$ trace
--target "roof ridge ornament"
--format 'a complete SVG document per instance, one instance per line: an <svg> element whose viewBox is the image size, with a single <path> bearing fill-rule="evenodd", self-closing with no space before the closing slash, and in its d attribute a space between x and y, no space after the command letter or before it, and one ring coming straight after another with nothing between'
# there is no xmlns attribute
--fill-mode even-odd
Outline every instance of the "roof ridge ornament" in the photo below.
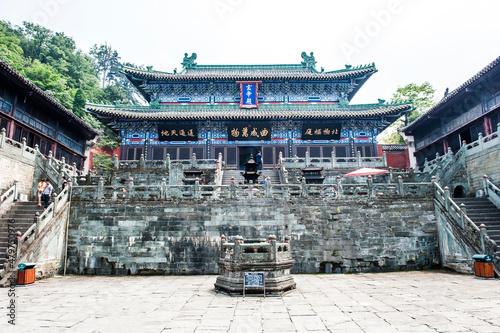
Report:
<svg viewBox="0 0 500 333"><path fill-rule="evenodd" d="M309 56L308 56L306 52L302 52L301 55L303 61L301 62L302 66L307 68L310 67L314 68L316 63L315 58L312 51Z"/></svg>
<svg viewBox="0 0 500 333"><path fill-rule="evenodd" d="M197 54L193 52L191 56L188 56L188 53L185 53L184 56L182 63L183 68L187 69L194 68L197 66L197 63L193 62L196 60L197 56Z"/></svg>

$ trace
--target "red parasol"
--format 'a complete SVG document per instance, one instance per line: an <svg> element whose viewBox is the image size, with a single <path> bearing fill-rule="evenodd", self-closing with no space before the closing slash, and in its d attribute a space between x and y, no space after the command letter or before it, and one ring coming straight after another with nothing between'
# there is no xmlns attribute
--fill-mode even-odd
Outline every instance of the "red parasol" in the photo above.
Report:
<svg viewBox="0 0 500 333"><path fill-rule="evenodd" d="M387 173L389 171L385 170L372 168L362 168L344 175L344 177L349 177L360 176L371 175Z"/></svg>

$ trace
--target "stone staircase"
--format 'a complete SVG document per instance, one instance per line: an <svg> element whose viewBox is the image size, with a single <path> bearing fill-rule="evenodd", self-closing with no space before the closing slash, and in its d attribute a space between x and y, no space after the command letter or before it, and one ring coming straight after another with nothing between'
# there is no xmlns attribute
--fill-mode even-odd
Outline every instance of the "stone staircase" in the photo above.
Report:
<svg viewBox="0 0 500 333"><path fill-rule="evenodd" d="M223 174L222 185L230 185L231 178L234 177L236 184L244 184L244 178L241 174L245 170L225 170ZM258 178L259 185L260 183L261 185L263 180L262 176L269 177L271 184L280 184L279 175L278 171L274 169L265 169L263 170L259 170L261 173L261 177Z"/></svg>
<svg viewBox="0 0 500 333"><path fill-rule="evenodd" d="M15 233L18 231L24 234L34 222L35 212L43 212L43 207L38 207L36 202L17 202L0 217L0 271L4 269L6 261L8 260L8 255L7 251L9 238L9 220L11 219L15 220L13 224Z"/></svg>
<svg viewBox="0 0 500 333"><path fill-rule="evenodd" d="M478 227L483 223L486 227L489 237L496 242L499 247L496 253L500 256L500 209L493 204L488 198L480 198L473 197L469 198L456 198L452 199L460 206L463 202L466 208L466 213L469 217Z"/></svg>

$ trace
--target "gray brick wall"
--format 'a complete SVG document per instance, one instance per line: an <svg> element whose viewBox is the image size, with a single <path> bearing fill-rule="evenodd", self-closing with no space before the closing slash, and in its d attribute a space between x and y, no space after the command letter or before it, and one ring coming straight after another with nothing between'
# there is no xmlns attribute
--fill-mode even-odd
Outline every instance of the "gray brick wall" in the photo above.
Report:
<svg viewBox="0 0 500 333"><path fill-rule="evenodd" d="M467 173L467 177L471 194L478 190L483 188L483 175L487 175L492 182L497 185L500 185L500 151L499 147L492 147L466 158Z"/></svg>
<svg viewBox="0 0 500 333"><path fill-rule="evenodd" d="M14 180L17 180L20 187L19 193L28 195L32 192L34 181L35 163L32 157L28 158L20 156L20 154L7 151L3 149L0 149L0 191L6 190L10 186L13 184Z"/></svg>
<svg viewBox="0 0 500 333"><path fill-rule="evenodd" d="M390 199L364 199L355 200L325 201L317 199L306 199L290 202L261 199L246 201L223 200L219 201L187 200L140 202L107 202L73 201L69 227L68 272L78 274L214 274L219 272L216 263L219 253L220 237L223 233L230 238L239 234L245 238L266 237L271 234L292 236L292 253L296 262L291 272L298 273L315 273L324 271L326 266L331 267L334 272L354 272L387 271L428 268L439 261L436 223L432 198Z"/></svg>

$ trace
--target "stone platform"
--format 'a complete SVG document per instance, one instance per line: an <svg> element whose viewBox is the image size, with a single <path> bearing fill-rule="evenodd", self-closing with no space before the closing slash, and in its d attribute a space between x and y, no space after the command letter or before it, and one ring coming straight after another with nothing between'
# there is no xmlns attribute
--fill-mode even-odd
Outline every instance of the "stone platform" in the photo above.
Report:
<svg viewBox="0 0 500 333"><path fill-rule="evenodd" d="M296 290L282 297L232 297L213 291L216 276L76 276L57 277L38 281L29 286L16 288L16 327L7 324L8 289L0 288L0 329L2 333L19 332L141 332L150 333L252 332L279 333L296 332L347 332L351 333L382 332L386 333L409 332L435 333L440 332L500 332L500 280L481 280L469 275L452 274L444 271L415 271L409 272L365 274L292 275L298 285Z"/></svg>

